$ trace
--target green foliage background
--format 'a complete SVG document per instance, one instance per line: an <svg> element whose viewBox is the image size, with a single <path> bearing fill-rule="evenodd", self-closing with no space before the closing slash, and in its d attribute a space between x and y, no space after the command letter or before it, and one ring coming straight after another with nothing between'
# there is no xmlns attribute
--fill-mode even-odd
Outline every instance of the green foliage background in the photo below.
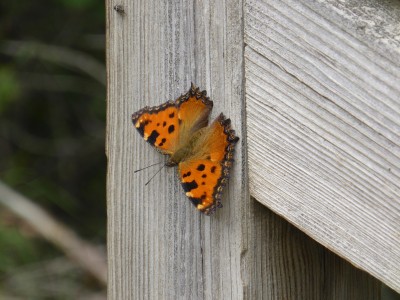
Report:
<svg viewBox="0 0 400 300"><path fill-rule="evenodd" d="M0 1L0 179L49 211L52 215L72 228L82 237L95 244L104 245L106 228L105 191L106 160L104 151L105 103L105 66L104 31L105 25L104 2L92 0L38 0ZM35 265L40 269L40 262L52 260L63 255L49 243L39 238L22 222L0 207L0 293L23 297L25 292L30 294L29 299L66 299L62 293L36 294L29 289L25 291L14 282L19 270ZM75 272L70 282L82 279L85 275ZM89 290L97 286L88 280Z"/></svg>

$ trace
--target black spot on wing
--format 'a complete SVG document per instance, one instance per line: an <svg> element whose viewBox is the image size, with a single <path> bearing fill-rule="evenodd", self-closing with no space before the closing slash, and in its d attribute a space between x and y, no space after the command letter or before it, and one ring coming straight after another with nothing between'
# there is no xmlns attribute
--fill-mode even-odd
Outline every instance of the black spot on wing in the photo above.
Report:
<svg viewBox="0 0 400 300"><path fill-rule="evenodd" d="M167 141L165 140L167 139L163 138L158 146L160 147L164 145L163 144Z"/></svg>
<svg viewBox="0 0 400 300"><path fill-rule="evenodd" d="M169 113L169 118L174 118L174 113L173 111L170 115Z"/></svg>
<svg viewBox="0 0 400 300"><path fill-rule="evenodd" d="M203 164L199 164L197 168L198 171L203 171L205 169L205 165Z"/></svg>
<svg viewBox="0 0 400 300"><path fill-rule="evenodd" d="M190 176L191 174L190 170L189 172L188 172L184 174L183 175L182 177L184 178Z"/></svg>
<svg viewBox="0 0 400 300"><path fill-rule="evenodd" d="M204 174L203 173L202 178L206 178L207 176L208 175Z"/></svg>
<svg viewBox="0 0 400 300"><path fill-rule="evenodd" d="M137 128L139 132L142 137L144 136L144 130L145 126L144 122L140 123L140 126Z"/></svg>
<svg viewBox="0 0 400 300"><path fill-rule="evenodd" d="M155 130L153 130L151 134L148 138L147 140L150 144L154 145L154 142L155 144L157 138L160 134Z"/></svg>
<svg viewBox="0 0 400 300"><path fill-rule="evenodd" d="M171 133L175 130L175 126L174 125L170 125L168 128L168 132Z"/></svg>
<svg viewBox="0 0 400 300"><path fill-rule="evenodd" d="M197 208L197 205L201 203L201 199L197 198L189 197L189 199Z"/></svg>
<svg viewBox="0 0 400 300"><path fill-rule="evenodd" d="M193 189L195 189L199 186L198 185L194 179L193 181L189 182L183 182L182 185L185 192L189 192Z"/></svg>
<svg viewBox="0 0 400 300"><path fill-rule="evenodd" d="M216 166L212 166L214 167L211 167L211 173L214 173L216 169Z"/></svg>
<svg viewBox="0 0 400 300"><path fill-rule="evenodd" d="M164 128L166 126L166 122L164 120L163 125Z"/></svg>

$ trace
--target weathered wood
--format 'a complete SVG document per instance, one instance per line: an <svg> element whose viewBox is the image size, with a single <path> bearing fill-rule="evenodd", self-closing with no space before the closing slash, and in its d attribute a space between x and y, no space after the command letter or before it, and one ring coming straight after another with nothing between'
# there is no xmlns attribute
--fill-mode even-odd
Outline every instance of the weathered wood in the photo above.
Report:
<svg viewBox="0 0 400 300"><path fill-rule="evenodd" d="M257 256L255 260L259 262L256 269L257 275L264 278L263 285L258 288L256 297L250 299L322 299L327 300L348 299L355 300L380 299L380 282L365 272L361 271L322 246L280 217L258 203L255 206L255 217L259 229L255 247L258 249L257 254L267 253L266 257Z"/></svg>
<svg viewBox="0 0 400 300"><path fill-rule="evenodd" d="M400 291L400 86L400 45L397 31L400 12L399 3L356 1L291 1L249 0L246 4L245 40L247 45L245 53L250 191L258 200L285 218L319 242L348 260L356 266L368 272L396 290Z"/></svg>
<svg viewBox="0 0 400 300"><path fill-rule="evenodd" d="M114 1L107 1L108 33L108 125L107 130L108 182L108 221L109 299L242 299L246 297L253 298L255 288L261 285L262 279L253 277L254 262L251 255L254 250L248 246L253 240L253 229L249 225L252 220L245 171L246 166L241 145L245 140L242 130L244 120L243 81L243 22L241 1L144 1L120 1L118 9L113 9ZM174 169L166 168L147 186L143 185L156 170L148 169L134 175L134 170L161 160L161 156L141 139L131 123L129 115L146 105L157 105L167 100L175 98L189 89L191 81L207 91L214 103L213 118L222 112L232 119L232 124L241 140L236 146L235 162L229 185L224 194L223 203L224 207L211 217L200 214L188 200L184 194Z"/></svg>
<svg viewBox="0 0 400 300"><path fill-rule="evenodd" d="M364 275L317 245L259 205L248 198L246 175L246 154L241 145L237 146L235 167L223 201L225 207L210 218L199 214L185 197L173 169L165 169L147 188L143 185L155 171L149 169L134 175L134 170L160 160L160 155L142 140L130 122L130 114L146 105L156 105L166 100L175 98L188 89L191 81L206 89L214 102L213 117L222 111L231 118L243 145L245 141L243 96L243 21L241 1L164 3L157 1L125 1L117 2L107 1L108 122L107 129L107 155L109 160L107 190L108 221L109 299L282 299L282 297L304 299L334 299L338 292L352 299L375 299L378 284L367 276L365 283L349 278Z"/></svg>

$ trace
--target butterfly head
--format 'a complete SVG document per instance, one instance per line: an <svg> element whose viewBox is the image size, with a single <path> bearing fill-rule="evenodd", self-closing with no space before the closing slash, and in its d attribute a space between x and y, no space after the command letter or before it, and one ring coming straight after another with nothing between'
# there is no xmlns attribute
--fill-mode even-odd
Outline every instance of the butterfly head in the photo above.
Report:
<svg viewBox="0 0 400 300"><path fill-rule="evenodd" d="M170 160L166 162L165 165L165 166L169 167L173 167L177 165L179 163L177 163L173 161Z"/></svg>

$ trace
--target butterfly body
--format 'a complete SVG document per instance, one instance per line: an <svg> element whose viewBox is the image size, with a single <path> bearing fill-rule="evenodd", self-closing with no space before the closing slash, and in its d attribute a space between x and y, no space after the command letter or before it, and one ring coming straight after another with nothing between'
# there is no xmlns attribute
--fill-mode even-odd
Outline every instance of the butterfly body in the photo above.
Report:
<svg viewBox="0 0 400 300"><path fill-rule="evenodd" d="M155 107L146 107L132 115L132 120L135 126L146 141L153 145L161 153L170 156L166 166L178 166L178 173L184 190L189 199L199 210L208 215L212 214L221 204L221 195L223 188L227 182L233 159L234 146L238 140L230 125L230 120L222 114L208 127L208 118L214 103L207 97L205 91L200 92L193 84L188 92L177 99Z"/></svg>
<svg viewBox="0 0 400 300"><path fill-rule="evenodd" d="M194 153L195 145L198 144L198 140L200 139L202 134L204 131L204 129L200 129L194 133L192 137L190 137L186 144L179 148L170 156L169 160L166 165L169 166L175 166L179 164L181 162L186 160L190 157L196 154Z"/></svg>

